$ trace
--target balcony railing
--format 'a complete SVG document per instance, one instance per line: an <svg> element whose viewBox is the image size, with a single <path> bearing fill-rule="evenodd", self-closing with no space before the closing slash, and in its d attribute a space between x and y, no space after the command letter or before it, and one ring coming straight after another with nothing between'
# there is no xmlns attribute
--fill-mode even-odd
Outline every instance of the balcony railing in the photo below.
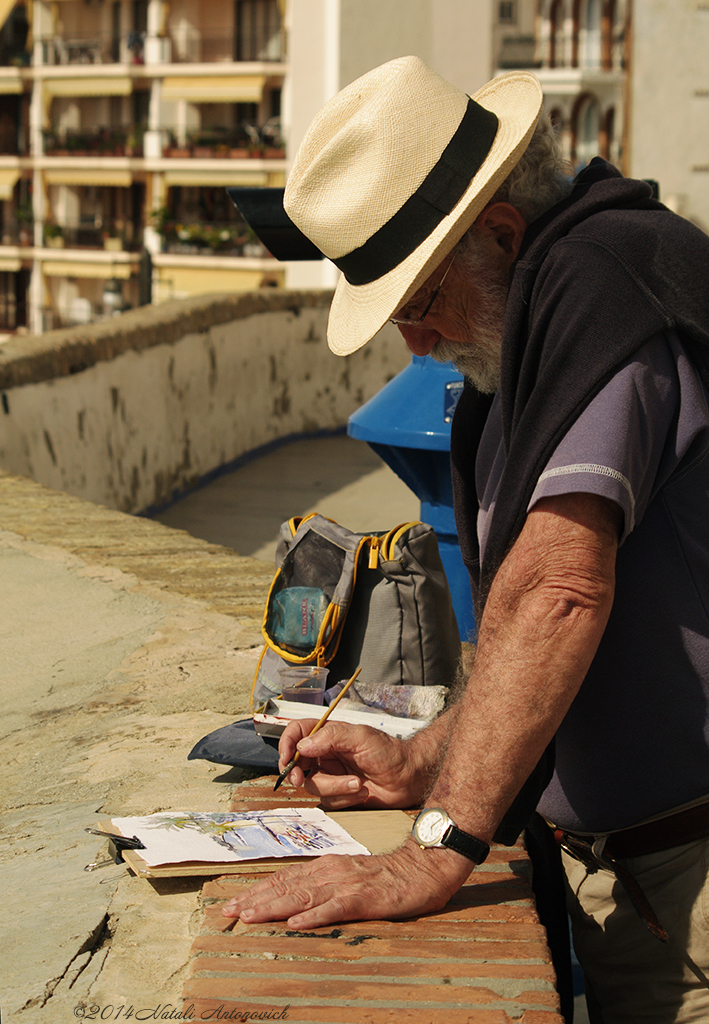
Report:
<svg viewBox="0 0 709 1024"><path fill-rule="evenodd" d="M143 156L143 131L132 127L116 127L114 128L93 128L78 130L48 130L44 132L44 150L46 156Z"/></svg>
<svg viewBox="0 0 709 1024"><path fill-rule="evenodd" d="M31 246L33 243L33 227L32 223L9 223L0 225L0 245L5 246Z"/></svg>
<svg viewBox="0 0 709 1024"><path fill-rule="evenodd" d="M45 36L40 39L43 65L97 65L117 63L145 64L148 47L153 45L152 62L174 63L277 62L285 61L285 51L280 29L270 34L264 29L246 38L228 28L217 34L204 34L197 28L186 25L166 36L150 40L144 32L131 32L116 36L108 34L76 38L67 38L59 36Z"/></svg>
<svg viewBox="0 0 709 1024"><path fill-rule="evenodd" d="M32 57L24 45L12 45L10 46L0 46L0 66L7 67L26 67L30 65Z"/></svg>
<svg viewBox="0 0 709 1024"><path fill-rule="evenodd" d="M100 34L89 37L67 38L57 35L40 37L43 65L93 65L119 63L144 64L145 33L130 32L116 36L108 34Z"/></svg>
<svg viewBox="0 0 709 1024"><path fill-rule="evenodd" d="M169 37L171 56L172 61L178 63L196 63L243 62L281 62L285 60L285 52L280 33L269 39L264 37L262 43L243 45L238 34L227 32L217 35L206 35L190 26L186 26L180 30L172 32Z"/></svg>
<svg viewBox="0 0 709 1024"><path fill-rule="evenodd" d="M164 141L163 156L177 158L240 158L285 159L285 148L276 125L270 123L264 126L244 125L235 129L217 127L189 132L184 142L180 142L172 127L159 129ZM44 153L48 156L118 156L143 157L144 132L141 127L122 127L78 129L49 129L44 132ZM2 135L0 132L0 153L12 151L2 149Z"/></svg>
<svg viewBox="0 0 709 1024"><path fill-rule="evenodd" d="M183 158L238 158L285 159L285 147L280 135L280 130L277 124L269 122L266 126L242 125L238 128L223 128L215 127L189 132L181 143L172 129L164 129L165 140L164 155L168 157Z"/></svg>
<svg viewBox="0 0 709 1024"><path fill-rule="evenodd" d="M105 220L100 224L85 222L73 225L58 225L52 222L45 223L43 227L43 237L45 248L96 249L107 249L113 251L126 251L131 252L140 251L142 244L142 231L136 231L131 224L126 225L125 220Z"/></svg>
<svg viewBox="0 0 709 1024"><path fill-rule="evenodd" d="M164 252L185 255L206 255L262 257L268 255L267 251L245 224L212 222L208 223L184 220L172 219L169 211L161 211L156 220L156 227L162 239Z"/></svg>

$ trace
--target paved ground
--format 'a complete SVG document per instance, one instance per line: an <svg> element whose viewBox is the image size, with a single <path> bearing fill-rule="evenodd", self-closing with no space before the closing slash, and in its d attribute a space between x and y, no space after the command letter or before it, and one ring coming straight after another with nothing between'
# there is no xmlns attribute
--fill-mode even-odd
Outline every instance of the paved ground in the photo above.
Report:
<svg viewBox="0 0 709 1024"><path fill-rule="evenodd" d="M359 529L383 528L418 515L418 503L362 444L341 436L287 447L211 488L228 495L227 506L203 490L163 517L268 561L238 557L233 550L45 490L29 481L0 475L0 693L4 714L0 727L0 849L5 893L0 911L0 1016L26 1024L58 1024L75 1019L78 1005L151 1007L178 1003L190 948L200 917L197 896L201 883L189 880L152 886L115 865L87 873L83 866L105 856L105 845L83 829L110 815L148 813L167 808L224 808L240 772L185 759L190 748L203 734L246 714L251 682L260 645L260 616L271 576L275 531L284 518L316 508ZM181 515L197 507L201 527Z"/></svg>
<svg viewBox="0 0 709 1024"><path fill-rule="evenodd" d="M0 691L5 714L0 726L0 854L4 883L0 919L0 1015L2 1020L30 1024L68 1024L91 1006L152 1010L178 1007L192 943L199 927L198 880L148 884L114 865L85 873L83 865L106 856L103 842L85 833L84 827L112 815L197 807L226 808L233 785L245 774L185 758L193 742L210 730L244 716L260 640L260 617L272 571L275 533L282 519L317 509L357 530L381 529L418 516L418 502L364 445L341 436L287 446L198 492L159 518L190 530L194 536L50 492L26 480L0 475Z"/></svg>

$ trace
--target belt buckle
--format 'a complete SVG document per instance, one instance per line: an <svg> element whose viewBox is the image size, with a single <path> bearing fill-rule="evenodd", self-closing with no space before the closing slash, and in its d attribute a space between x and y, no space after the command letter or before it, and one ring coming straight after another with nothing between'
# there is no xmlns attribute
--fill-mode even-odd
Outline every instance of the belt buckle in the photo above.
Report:
<svg viewBox="0 0 709 1024"><path fill-rule="evenodd" d="M590 840L588 843L574 836L570 835L562 829L556 829L554 833L554 837L561 848L572 857L585 865L589 872L594 872L598 870L598 861L594 852L594 845Z"/></svg>

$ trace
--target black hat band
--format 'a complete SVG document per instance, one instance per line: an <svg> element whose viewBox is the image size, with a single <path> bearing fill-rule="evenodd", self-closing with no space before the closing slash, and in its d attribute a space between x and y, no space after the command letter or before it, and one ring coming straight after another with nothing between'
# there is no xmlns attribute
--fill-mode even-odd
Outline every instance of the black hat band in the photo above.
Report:
<svg viewBox="0 0 709 1024"><path fill-rule="evenodd" d="M490 152L499 123L496 115L469 97L466 110L456 131L437 162L419 187L397 212L360 247L341 257L330 260L341 270L349 284L357 286L367 284L385 275L411 255L453 209L469 186Z"/></svg>

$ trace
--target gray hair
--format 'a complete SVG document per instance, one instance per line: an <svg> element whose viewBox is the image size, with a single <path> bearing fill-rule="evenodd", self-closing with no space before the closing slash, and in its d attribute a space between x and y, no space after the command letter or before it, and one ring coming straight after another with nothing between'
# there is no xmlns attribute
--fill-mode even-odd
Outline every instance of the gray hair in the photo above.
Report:
<svg viewBox="0 0 709 1024"><path fill-rule="evenodd" d="M572 188L573 168L563 157L556 131L548 114L543 111L527 148L519 161L489 202L508 202L520 212L528 225L557 203L568 196Z"/></svg>

